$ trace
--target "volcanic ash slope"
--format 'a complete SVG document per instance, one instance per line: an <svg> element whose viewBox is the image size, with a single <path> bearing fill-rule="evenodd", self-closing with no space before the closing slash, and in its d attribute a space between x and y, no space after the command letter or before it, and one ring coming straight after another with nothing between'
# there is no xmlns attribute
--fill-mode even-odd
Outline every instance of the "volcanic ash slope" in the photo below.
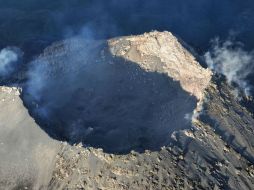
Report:
<svg viewBox="0 0 254 190"><path fill-rule="evenodd" d="M3 134L13 134L17 126L24 127L24 122L33 127L24 134L20 132L19 139L24 136L26 145L35 151L25 151L26 156L29 156L30 162L38 172L44 174L46 169L48 178L43 175L43 182L25 175L18 182L17 188L24 187L19 184L28 184L30 188L55 189L166 189L253 189L254 185L254 133L252 127L254 123L252 115L235 100L231 87L222 81L217 81L210 71L201 67L182 42L168 32L155 32L143 34L145 35L123 37L112 39L105 42L90 42L80 39L73 39L58 43L46 49L44 53L38 58L36 63L43 64L41 68L46 68L44 81L51 82L48 86L39 89L44 98L44 102L55 106L47 108L60 119L51 125L50 131L44 125L38 126L28 114L26 109L21 103L20 96L15 96L15 101L11 101L14 95L6 93L12 89L5 86L0 95L6 100L0 103L6 112L1 112ZM43 104L32 95L24 91L25 105L29 104L29 99L37 102L28 106L31 113ZM11 147L10 152L16 152L12 142L2 136L1 137L5 147L3 151ZM42 168L37 159L43 159L43 150L51 150L49 155L50 159L44 160ZM70 129L66 123L73 124L78 118L79 123L78 128L79 133L73 133L73 125ZM67 129L59 127L55 131L53 124L61 122L66 124ZM0 171L1 179L6 179L9 174L6 169ZM23 118L13 116L10 110L16 108ZM58 108L51 102L46 102L56 96ZM66 138L69 143L60 143L61 138ZM30 134L39 138L26 138ZM64 137L59 136L59 132L65 133ZM0 181L5 186L9 181ZM14 118L12 123L6 118ZM32 78L29 85L34 84ZM9 152L5 157L12 156ZM11 163L17 163L14 158ZM33 159L36 152L38 157ZM50 139L45 132L54 139ZM24 173L29 172L21 168ZM80 102L86 103L80 106Z"/></svg>
<svg viewBox="0 0 254 190"><path fill-rule="evenodd" d="M170 32L151 32L143 35L123 37L109 40L108 47L112 56L123 58L126 62L130 61L138 65L146 71L166 74L169 78L179 82L183 90L196 97L198 104L191 119L193 128L182 130L176 130L171 135L171 143L163 147L158 151L147 150L142 153L132 151L125 155L106 154L102 149L84 148L79 145L72 147L68 145L63 147L63 151L59 153L58 158L51 185L60 188L107 189L218 189L252 189L254 181L253 153L253 129L254 121L250 113L235 100L232 90L226 83L218 81L214 78L209 70L203 69L189 51L185 49L177 39ZM202 110L203 118L198 116ZM179 108L175 104L174 111ZM105 55L103 50L100 55ZM114 64L113 60L110 64Z"/></svg>

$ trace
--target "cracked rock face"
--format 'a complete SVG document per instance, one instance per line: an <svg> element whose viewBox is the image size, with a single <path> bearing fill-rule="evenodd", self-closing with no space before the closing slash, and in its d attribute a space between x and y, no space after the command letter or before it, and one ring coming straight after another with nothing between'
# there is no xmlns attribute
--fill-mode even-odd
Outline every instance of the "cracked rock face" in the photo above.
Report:
<svg viewBox="0 0 254 190"><path fill-rule="evenodd" d="M136 189L253 189L254 177L253 127L254 123L253 116L235 100L231 87L222 81L217 79L209 70L202 68L189 51L182 46L183 42L179 41L170 32L152 32L143 35L115 38L105 42L74 39L58 43L46 49L44 53L32 64L33 68L27 73L30 78L19 97L19 92L16 88L3 87L0 96L5 100L0 103L6 112L1 112L1 141L4 146L0 146L0 151L5 151L4 162L0 163L0 169L7 166L19 168L26 174L19 178L21 174L17 172L16 177L10 178L14 173L0 172L0 183L2 187L22 189ZM28 157L30 169L26 170L16 163L25 164ZM14 117L11 113L11 109L20 114ZM16 151L15 146L22 148L26 147L23 151ZM16 152L20 153L20 158L13 156ZM30 171L35 171L39 176L35 175ZM6 167L3 171L11 171ZM11 137L15 140L10 141Z"/></svg>
<svg viewBox="0 0 254 190"><path fill-rule="evenodd" d="M203 98L203 94L205 89L209 84L211 79L211 71L207 69L202 68L190 52L189 52L181 45L180 41L169 32L153 32L138 36L124 37L119 39L115 39L109 40L109 44L110 48L112 54L116 56L123 57L128 60L132 61L138 64L142 68L148 71L163 73L167 74L172 79L180 82L181 86L184 90L197 97L199 100Z"/></svg>

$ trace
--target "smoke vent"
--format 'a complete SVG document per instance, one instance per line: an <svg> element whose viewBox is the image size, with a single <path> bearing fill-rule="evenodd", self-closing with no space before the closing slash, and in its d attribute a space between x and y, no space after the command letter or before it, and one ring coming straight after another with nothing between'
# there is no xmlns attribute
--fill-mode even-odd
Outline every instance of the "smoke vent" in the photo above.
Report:
<svg viewBox="0 0 254 190"><path fill-rule="evenodd" d="M169 143L171 133L176 130L188 128L191 126L191 121L184 119L187 113L192 113L196 106L197 102L197 98L183 90L179 82L174 80L165 74L153 71L148 71L140 67L137 63L112 55L105 43L86 42L78 43L75 41L64 45L58 44L46 50L44 54L32 63L33 67L30 72L30 78L24 91L23 96L25 104L29 109L31 114L45 131L52 137L59 140L68 142L71 144L81 142L86 145L98 148L102 148L105 152L121 154L135 150L141 152L145 150L158 150Z"/></svg>

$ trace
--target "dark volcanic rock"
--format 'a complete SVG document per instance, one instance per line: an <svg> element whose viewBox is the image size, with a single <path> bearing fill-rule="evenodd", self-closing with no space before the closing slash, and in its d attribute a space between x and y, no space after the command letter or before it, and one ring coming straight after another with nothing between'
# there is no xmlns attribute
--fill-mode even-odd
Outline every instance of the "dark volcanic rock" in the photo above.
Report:
<svg viewBox="0 0 254 190"><path fill-rule="evenodd" d="M34 66L29 75L30 79L23 91L22 97L31 114L43 130L57 140L66 140L70 144L53 141L62 148L58 151L49 175L50 179L44 180L41 187L37 181L36 186L31 183L31 187L35 189L39 187L46 189L211 189L253 189L254 183L253 117L235 98L229 85L212 77L210 71L202 68L192 56L170 32L153 32L143 35L117 38L104 42L88 42L78 39L62 42L49 47L32 65ZM46 148L51 140L41 142ZM47 84L39 87L35 84ZM38 134L44 134L39 129ZM79 124L71 125L75 121ZM5 102L3 106L9 103Z"/></svg>

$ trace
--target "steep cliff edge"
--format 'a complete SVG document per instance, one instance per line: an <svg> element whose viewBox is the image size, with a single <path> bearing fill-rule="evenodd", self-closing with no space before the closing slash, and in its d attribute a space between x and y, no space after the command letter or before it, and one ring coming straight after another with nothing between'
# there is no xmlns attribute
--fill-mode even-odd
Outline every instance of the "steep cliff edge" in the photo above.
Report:
<svg viewBox="0 0 254 190"><path fill-rule="evenodd" d="M53 147L49 144L54 142L56 156L45 162L47 166L54 164L51 169L40 168L41 172L46 170L51 177L46 179L39 186L43 189L174 189L254 189L254 132L253 128L254 122L253 116L236 100L229 85L213 76L210 70L202 68L196 60L170 32L152 32L138 36L121 37L104 42L87 41L80 39L74 39L58 43L46 49L44 53L32 64L36 66L29 73L29 79L21 96L30 113L43 130L56 140L46 137L40 140L44 147ZM38 188L38 180L28 178L24 182L29 181L31 188ZM44 83L40 88L35 89L39 77ZM9 132L14 125L6 120L4 125L9 125ZM6 107L10 101L3 101L1 106ZM38 129L38 134L45 135L43 131ZM47 118L41 110L47 110ZM26 115L27 120L33 120L30 116ZM1 91L1 97L7 93ZM26 113L26 107L20 108ZM33 143L34 139L26 139ZM35 166L41 163L34 162ZM34 123L34 127L40 127ZM40 150L40 146L34 149ZM59 141L68 141L64 143Z"/></svg>
<svg viewBox="0 0 254 190"><path fill-rule="evenodd" d="M29 115L28 111L24 106L21 98L20 97L21 89L14 87L0 87L0 105L1 109L0 118L0 171L0 189L38 189L41 187L46 187L51 176L54 166L54 161L58 152L60 147L58 143L52 139L49 138L39 127L35 122L33 118Z"/></svg>

